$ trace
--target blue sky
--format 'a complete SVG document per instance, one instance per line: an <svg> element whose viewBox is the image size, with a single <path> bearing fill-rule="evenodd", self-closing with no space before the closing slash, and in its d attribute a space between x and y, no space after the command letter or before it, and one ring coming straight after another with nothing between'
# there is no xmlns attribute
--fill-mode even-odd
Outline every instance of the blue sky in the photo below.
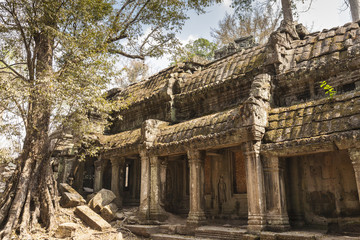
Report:
<svg viewBox="0 0 360 240"><path fill-rule="evenodd" d="M312 28L312 31L320 31L323 29L329 29L333 27L343 25L351 20L350 10L346 8L343 0L314 0L309 11L305 12L308 7L308 4L298 4L299 16L298 22ZM211 28L215 28L218 26L218 22L223 18L226 12L231 13L234 11L230 6L231 0L225 0L223 3L207 8L205 14L199 15L191 11L189 15L190 17L185 24L181 33L176 36L185 43L191 40L195 40L200 37L210 39L208 40L213 40L210 35ZM160 59L149 59L145 62L149 64L151 73L155 73L165 68L170 64L167 56ZM306 1L310 3L310 0Z"/></svg>

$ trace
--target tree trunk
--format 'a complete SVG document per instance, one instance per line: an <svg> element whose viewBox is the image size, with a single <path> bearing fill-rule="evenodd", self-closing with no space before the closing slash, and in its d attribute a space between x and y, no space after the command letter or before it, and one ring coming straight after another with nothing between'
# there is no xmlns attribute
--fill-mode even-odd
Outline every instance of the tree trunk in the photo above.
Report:
<svg viewBox="0 0 360 240"><path fill-rule="evenodd" d="M349 0L350 8L352 17L352 21L355 22L360 20L360 0Z"/></svg>
<svg viewBox="0 0 360 240"><path fill-rule="evenodd" d="M45 31L35 36L35 46L38 50L36 54L37 59L36 70L36 79L32 84L32 88L29 96L26 135L24 143L23 151L19 159L15 173L10 180L4 193L0 200L0 227L2 230L0 233L0 239L10 239L14 232L21 235L20 239L39 223L44 227L51 229L55 220L54 216L58 206L56 185L50 162L48 133L50 120L51 108L51 93L49 89L50 78L52 69L53 45L53 38L48 35Z"/></svg>
<svg viewBox="0 0 360 240"><path fill-rule="evenodd" d="M293 17L291 5L291 0L281 0L282 8L284 19L285 22L293 22Z"/></svg>

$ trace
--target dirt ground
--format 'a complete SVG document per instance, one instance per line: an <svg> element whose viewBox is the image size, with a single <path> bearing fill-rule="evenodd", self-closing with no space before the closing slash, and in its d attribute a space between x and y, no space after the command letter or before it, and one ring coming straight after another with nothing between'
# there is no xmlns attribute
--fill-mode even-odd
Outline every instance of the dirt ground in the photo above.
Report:
<svg viewBox="0 0 360 240"><path fill-rule="evenodd" d="M89 227L80 219L74 214L74 208L60 208L60 213L58 214L57 221L58 224L67 223L74 223L78 225L76 229L73 237L63 238L61 239L70 240L120 240L119 234L120 232L125 240L134 240L147 239L145 238L138 237L133 234L127 229L123 227L122 221L117 220L116 222L112 222L113 229L106 231L101 232L101 231L94 230ZM49 232L39 226L38 228L29 235L26 239L22 238L22 240L51 240L60 239L55 236L56 228L53 231Z"/></svg>

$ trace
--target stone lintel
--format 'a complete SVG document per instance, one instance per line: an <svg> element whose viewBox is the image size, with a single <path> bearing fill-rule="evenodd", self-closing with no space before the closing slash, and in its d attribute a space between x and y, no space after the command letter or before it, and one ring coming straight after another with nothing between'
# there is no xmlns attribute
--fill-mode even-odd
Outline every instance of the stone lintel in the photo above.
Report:
<svg viewBox="0 0 360 240"><path fill-rule="evenodd" d="M283 157L296 156L302 155L305 153L310 154L340 150L343 150L351 148L355 148L360 145L360 130L353 130L351 131L343 132L334 134L318 136L307 138L297 139L289 141L285 141L276 143L272 143L262 144L261 149L261 153L265 155L274 155Z"/></svg>

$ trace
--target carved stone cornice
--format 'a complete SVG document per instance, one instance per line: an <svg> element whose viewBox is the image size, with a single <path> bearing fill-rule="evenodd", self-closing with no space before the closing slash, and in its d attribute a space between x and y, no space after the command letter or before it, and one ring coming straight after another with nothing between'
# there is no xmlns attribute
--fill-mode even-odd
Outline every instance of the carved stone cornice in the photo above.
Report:
<svg viewBox="0 0 360 240"><path fill-rule="evenodd" d="M191 148L187 150L187 154L190 165L192 163L196 164L200 164L203 163L204 160L202 156L202 152L201 151L196 149Z"/></svg>
<svg viewBox="0 0 360 240"><path fill-rule="evenodd" d="M120 163L120 160L117 158L110 158L111 166L114 167L119 167Z"/></svg>
<svg viewBox="0 0 360 240"><path fill-rule="evenodd" d="M99 160L95 161L94 160L94 164L95 168L101 170L102 166L102 162L100 158Z"/></svg>
<svg viewBox="0 0 360 240"><path fill-rule="evenodd" d="M262 158L262 162L264 170L265 171L274 171L284 170L285 162L285 160L276 156L270 155L263 155Z"/></svg>
<svg viewBox="0 0 360 240"><path fill-rule="evenodd" d="M350 158L354 167L354 170L358 172L360 172L360 148L349 148L348 151Z"/></svg>

